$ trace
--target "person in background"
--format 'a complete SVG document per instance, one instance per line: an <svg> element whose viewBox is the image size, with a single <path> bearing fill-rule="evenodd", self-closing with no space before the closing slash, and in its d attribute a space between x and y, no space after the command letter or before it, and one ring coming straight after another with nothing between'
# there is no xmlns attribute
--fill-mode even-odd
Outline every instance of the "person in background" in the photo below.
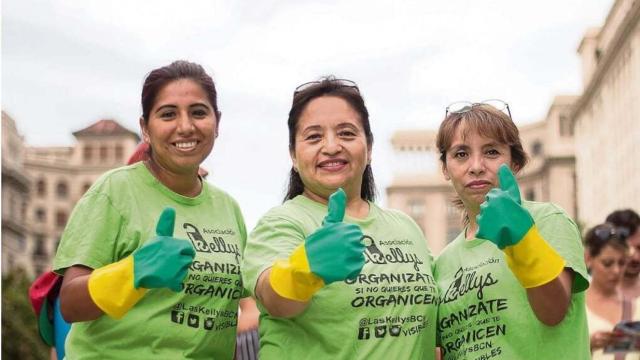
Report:
<svg viewBox="0 0 640 360"><path fill-rule="evenodd" d="M616 210L607 216L606 222L610 223L621 229L625 229L628 235L626 240L630 250L629 260L627 263L621 285L623 291L626 298L634 299L640 297L640 217L633 209L625 209L623 210Z"/></svg>
<svg viewBox="0 0 640 360"><path fill-rule="evenodd" d="M608 222L594 227L588 231L585 237L585 253L586 263L591 276L590 286L586 293L587 317L589 328L592 359L602 360L615 358L613 354L604 354L603 349L616 343L620 338L613 330L615 325L622 320L631 320L634 312L634 305L631 299L624 297L620 284L622 279L628 254L628 247L625 241L625 234L621 234L620 230Z"/></svg>
<svg viewBox="0 0 640 360"><path fill-rule="evenodd" d="M110 171L97 180L76 205L63 234L54 262L54 271L64 276L60 294L62 316L73 325L66 342L66 359L122 359L126 358L201 359L231 359L234 355L238 302L243 292L239 268L246 239L244 220L237 204L228 194L203 180L198 173L200 165L210 153L217 137L220 118L214 81L199 64L177 60L171 64L151 71L145 79L141 95L142 113L140 124L144 141L149 147L149 157L142 161Z"/></svg>
<svg viewBox="0 0 640 360"><path fill-rule="evenodd" d="M560 357L577 360L590 359L588 332L585 311L585 291L588 285L580 235L576 224L555 204L523 201L515 175L528 163L517 128L513 122L507 103L497 100L478 103L465 102L450 104L437 135L437 143L444 177L451 182L458 197L455 204L464 212L464 229L443 251L436 260L434 273L440 292L438 327L438 336L444 359L555 359Z"/></svg>
<svg viewBox="0 0 640 360"><path fill-rule="evenodd" d="M259 327L261 359L373 359L388 356L399 359L433 359L435 354L435 329L437 293L432 275L432 258L421 230L411 218L401 212L382 208L375 204L375 187L371 165L373 139L367 108L355 82L328 77L299 86L295 91L288 121L290 154L292 165L284 204L272 209L263 216L249 236L243 266L244 287L256 296L261 314Z"/></svg>

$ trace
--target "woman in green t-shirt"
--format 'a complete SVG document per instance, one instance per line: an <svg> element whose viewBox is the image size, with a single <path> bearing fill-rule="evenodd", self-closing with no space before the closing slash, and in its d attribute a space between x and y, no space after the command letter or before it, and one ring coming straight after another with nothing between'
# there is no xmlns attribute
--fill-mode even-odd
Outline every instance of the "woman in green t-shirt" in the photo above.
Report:
<svg viewBox="0 0 640 360"><path fill-rule="evenodd" d="M375 189L371 166L373 137L363 97L354 82L329 77L299 86L294 93L292 106L289 115L289 151L292 162L288 188L284 204L272 209L261 218L248 240L243 269L244 286L258 298L260 312L260 359L367 359L378 358L387 354L399 359L434 359L435 323L437 294L432 274L432 259L422 232L412 219L400 212L381 208L374 203Z"/></svg>
<svg viewBox="0 0 640 360"><path fill-rule="evenodd" d="M441 253L436 262L435 276L440 290L440 303L438 325L440 346L446 359L552 359L556 358L589 359L589 352L584 303L584 291L588 285L580 238L576 225L559 207L549 203L523 201L513 172L518 173L527 164L527 157L507 104L498 100L477 103L456 103L449 106L437 135L437 143L444 177L451 182L458 197L455 203L464 211L464 231Z"/></svg>
<svg viewBox="0 0 640 360"><path fill-rule="evenodd" d="M66 359L153 359L229 359L233 357L238 303L242 290L239 267L246 238L244 221L236 202L223 191L203 180L198 173L200 165L210 153L217 137L220 114L214 82L200 65L184 61L177 61L154 70L146 77L142 91L142 113L140 124L144 142L150 147L143 161L109 171L99 178L77 203L63 234L54 262L54 271L65 276L60 294L62 315L73 325L65 344ZM105 126L100 131L116 133L123 129Z"/></svg>

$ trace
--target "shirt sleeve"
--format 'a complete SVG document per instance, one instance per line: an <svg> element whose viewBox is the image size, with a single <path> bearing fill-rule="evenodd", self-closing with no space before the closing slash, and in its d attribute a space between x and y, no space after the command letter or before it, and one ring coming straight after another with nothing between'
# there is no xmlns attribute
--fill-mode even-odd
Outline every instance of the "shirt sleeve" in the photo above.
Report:
<svg viewBox="0 0 640 360"><path fill-rule="evenodd" d="M53 268L56 273L62 274L69 267L75 265L82 265L94 269L101 267L119 260L117 254L117 243L124 220L120 213L115 209L108 196L99 192L89 192L76 205L64 230L53 264Z"/></svg>
<svg viewBox="0 0 640 360"><path fill-rule="evenodd" d="M253 230L248 236L247 245L245 249L242 272L244 285L247 291L255 296L255 286L260 275L278 259L286 259L293 251L298 246L304 242L305 236L302 227L296 224L290 219L277 216L266 216L261 219Z"/></svg>
<svg viewBox="0 0 640 360"><path fill-rule="evenodd" d="M576 276L573 283L573 287L572 291L575 293L582 292L588 288L588 277L584 257L584 251L580 234L576 225L562 210L556 207L557 211L551 213L544 216L536 221L541 235L559 254L566 262L566 267L571 268L574 272Z"/></svg>

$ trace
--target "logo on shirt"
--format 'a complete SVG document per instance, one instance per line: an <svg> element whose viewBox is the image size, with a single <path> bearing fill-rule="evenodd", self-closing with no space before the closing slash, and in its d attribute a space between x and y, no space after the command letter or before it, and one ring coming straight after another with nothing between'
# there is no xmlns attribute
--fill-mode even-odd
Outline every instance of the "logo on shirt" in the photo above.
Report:
<svg viewBox="0 0 640 360"><path fill-rule="evenodd" d="M486 272L488 273L478 275L476 270L465 272L464 268L459 268L456 273L453 281L448 288L443 294L441 298L441 303L447 303L453 301L469 292L476 291L476 296L478 300L482 300L484 296L484 288L497 284L498 280L494 278L491 272Z"/></svg>
<svg viewBox="0 0 640 360"><path fill-rule="evenodd" d="M423 265L423 261L419 259L417 254L405 252L398 247L392 247L388 249L388 253L383 252L376 244L374 240L371 236L365 235L363 237L363 241L366 247L365 252L365 263L370 262L376 264L399 263L413 263L413 266L416 271L420 271L419 265Z"/></svg>
<svg viewBox="0 0 640 360"><path fill-rule="evenodd" d="M183 226L196 251L206 253L229 253L234 255L237 263L239 263L240 255L239 245L235 244L230 244L225 241L223 237L219 236L211 236L211 240L205 239L199 229L195 225L188 223L184 223Z"/></svg>

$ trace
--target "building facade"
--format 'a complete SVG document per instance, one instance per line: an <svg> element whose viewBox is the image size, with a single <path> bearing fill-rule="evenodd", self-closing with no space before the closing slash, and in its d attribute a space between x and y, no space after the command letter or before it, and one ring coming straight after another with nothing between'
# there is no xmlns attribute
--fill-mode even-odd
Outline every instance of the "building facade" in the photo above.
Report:
<svg viewBox="0 0 640 360"><path fill-rule="evenodd" d="M28 230L24 247L25 256L21 263L31 276L35 276L49 269L68 218L76 203L97 178L106 171L125 164L128 157L134 150L140 139L136 133L125 128L113 120L101 120L86 128L72 133L77 141L73 146L51 147L25 146L24 150L23 167L23 174L30 179L31 186L26 200L25 221ZM3 205L3 258L5 238L4 226L5 216ZM4 199L4 157L3 159L3 203ZM3 158L5 143L3 127Z"/></svg>
<svg viewBox="0 0 640 360"><path fill-rule="evenodd" d="M615 0L602 28L588 30L578 49L582 61L584 89L571 115L575 130L578 217L585 225L592 226L604 221L607 215L614 210L624 208L640 209L640 161L635 157L640 141L640 0Z"/></svg>
<svg viewBox="0 0 640 360"><path fill-rule="evenodd" d="M455 193L451 185L444 178L439 160L439 154L435 144L436 130L410 130L396 132L392 138L395 168L392 183L386 190L389 207L399 209L410 215L422 228L430 248L434 254L438 254L445 246L459 234L462 229L462 214L453 204ZM575 173L574 142L570 116L576 97L570 96L559 96L554 99L544 120L519 127L523 145L529 156L529 163L518 175L522 197L528 200L553 202L565 209L570 216L574 217L577 211L575 193Z"/></svg>
<svg viewBox="0 0 640 360"><path fill-rule="evenodd" d="M23 167L25 148L23 137L19 134L14 120L2 110L2 196L2 275L6 274L10 269L19 268L26 270L31 269L27 248L27 210L31 185L31 181Z"/></svg>

